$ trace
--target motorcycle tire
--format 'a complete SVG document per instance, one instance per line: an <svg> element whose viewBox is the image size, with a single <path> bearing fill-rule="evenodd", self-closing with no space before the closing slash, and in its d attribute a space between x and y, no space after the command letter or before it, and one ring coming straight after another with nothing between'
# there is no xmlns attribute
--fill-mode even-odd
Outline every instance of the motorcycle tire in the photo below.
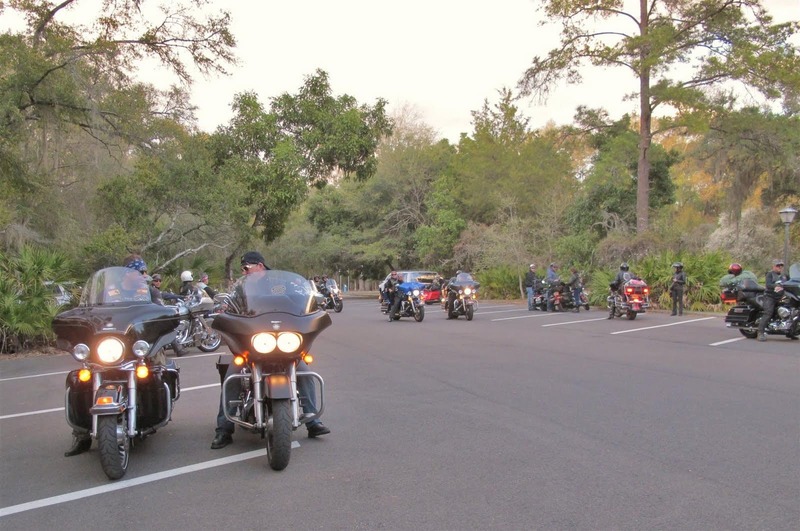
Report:
<svg viewBox="0 0 800 531"><path fill-rule="evenodd" d="M633 319L634 321L637 315L637 313L636 312L632 310L628 310L626 314L627 319L632 321Z"/></svg>
<svg viewBox="0 0 800 531"><path fill-rule="evenodd" d="M266 447L269 466L274 470L279 471L284 469L288 466L291 454L292 424L291 404L289 399L275 399L271 401L271 417L270 427L267 431L266 436Z"/></svg>
<svg viewBox="0 0 800 531"><path fill-rule="evenodd" d="M334 304L334 310L336 313L340 313L343 309L343 303L341 300L337 300Z"/></svg>
<svg viewBox="0 0 800 531"><path fill-rule="evenodd" d="M585 304L584 307L586 311L589 311L590 310L590 306L589 304Z"/></svg>
<svg viewBox="0 0 800 531"><path fill-rule="evenodd" d="M740 328L739 330L741 334L745 337L749 339L754 339L757 337L758 333L757 331L754 331Z"/></svg>
<svg viewBox="0 0 800 531"><path fill-rule="evenodd" d="M204 352L214 352L220 347L222 339L220 334L216 331L212 331L212 333L204 337L198 346L199 349Z"/></svg>
<svg viewBox="0 0 800 531"><path fill-rule="evenodd" d="M422 322L424 318L425 310L426 309L422 306L418 306L414 314L414 318L416 322Z"/></svg>
<svg viewBox="0 0 800 531"><path fill-rule="evenodd" d="M99 416L97 420L97 439L100 456L101 467L108 478L114 480L122 478L126 473L129 461L131 445L130 439L125 432L127 424L127 412L119 415L107 415ZM119 443L121 438L123 442Z"/></svg>
<svg viewBox="0 0 800 531"><path fill-rule="evenodd" d="M469 322L473 319L474 315L474 309L471 305L466 308L466 318Z"/></svg>
<svg viewBox="0 0 800 531"><path fill-rule="evenodd" d="M561 304L559 303L560 304L555 304L553 307L553 311L558 312L564 311L563 310L563 308Z"/></svg>

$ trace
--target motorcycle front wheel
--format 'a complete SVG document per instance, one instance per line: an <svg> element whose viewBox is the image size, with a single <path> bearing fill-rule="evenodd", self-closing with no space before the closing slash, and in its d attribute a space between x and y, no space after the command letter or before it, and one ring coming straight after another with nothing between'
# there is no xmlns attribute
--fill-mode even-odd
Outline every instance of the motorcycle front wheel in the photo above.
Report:
<svg viewBox="0 0 800 531"><path fill-rule="evenodd" d="M334 310L337 314L343 310L343 301L339 299L337 299L334 303Z"/></svg>
<svg viewBox="0 0 800 531"><path fill-rule="evenodd" d="M291 451L292 419L290 399L276 399L271 401L271 418L267 429L266 438L266 447L269 466L274 470L279 471L285 469L288 465L290 459Z"/></svg>
<svg viewBox="0 0 800 531"><path fill-rule="evenodd" d="M471 306L467 306L466 311L466 318L469 322L473 319L474 315L474 310L473 306L469 305Z"/></svg>
<svg viewBox="0 0 800 531"><path fill-rule="evenodd" d="M130 454L130 440L126 433L127 413L117 415L106 415L98 417L97 426L97 439L100 456L101 466L108 478L113 480L122 478L127 470Z"/></svg>
<svg viewBox="0 0 800 531"><path fill-rule="evenodd" d="M423 321L425 308L422 306L418 306L414 314L414 318L416 322L419 322Z"/></svg>
<svg viewBox="0 0 800 531"><path fill-rule="evenodd" d="M201 351L206 352L212 352L218 349L221 343L221 336L216 330L212 330L211 334L205 334L198 347Z"/></svg>

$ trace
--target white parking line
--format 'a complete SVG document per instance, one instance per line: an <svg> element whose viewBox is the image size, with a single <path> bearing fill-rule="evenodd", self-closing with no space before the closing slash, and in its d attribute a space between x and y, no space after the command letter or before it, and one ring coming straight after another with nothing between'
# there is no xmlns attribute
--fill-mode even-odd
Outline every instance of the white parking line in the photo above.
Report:
<svg viewBox="0 0 800 531"><path fill-rule="evenodd" d="M702 318L675 322L667 324L639 328L612 332L611 335L623 334L633 332L666 327L675 326L701 321L709 320L713 319L717 319L717 317L708 317L706 318Z"/></svg>
<svg viewBox="0 0 800 531"><path fill-rule="evenodd" d="M734 342L740 341L746 339L745 337L736 337L738 338L734 338L709 344L709 346L718 346Z"/></svg>
<svg viewBox="0 0 800 531"><path fill-rule="evenodd" d="M59 504L153 482L216 467L265 456L265 450L257 450L235 455L147 475L137 478L110 483L106 483L100 486L11 506L0 509L0 517ZM297 441L292 441L292 448L299 448L301 444Z"/></svg>
<svg viewBox="0 0 800 531"><path fill-rule="evenodd" d="M606 316L600 318L588 319L572 321L556 323L542 325L542 327L548 327L565 325L570 324L587 322L607 320Z"/></svg>
<svg viewBox="0 0 800 531"><path fill-rule="evenodd" d="M4 420L13 418L20 417L64 411L64 407L50 409L40 410L27 412L0 416L0 420ZM214 384L210 384L185 388L181 388L181 393L195 390L208 388L215 387L219 387L222 384L216 383Z"/></svg>
<svg viewBox="0 0 800 531"><path fill-rule="evenodd" d="M538 313L530 315L525 315L514 317L500 318L490 320L492 321L499 321L520 319L524 319L544 317L559 315L559 312L544 312L542 313ZM519 310L522 311L528 311L526 310Z"/></svg>

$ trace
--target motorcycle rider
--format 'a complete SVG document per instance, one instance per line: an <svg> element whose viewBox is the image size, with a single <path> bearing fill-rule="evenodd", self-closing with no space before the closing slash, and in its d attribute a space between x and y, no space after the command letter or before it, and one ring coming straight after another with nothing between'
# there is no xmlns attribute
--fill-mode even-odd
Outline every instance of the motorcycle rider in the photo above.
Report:
<svg viewBox="0 0 800 531"><path fill-rule="evenodd" d="M401 299L398 295L398 287L402 282L402 278L398 275L397 271L392 271L389 278L384 285L384 291L388 305L389 319L390 322L394 320L394 315L399 309Z"/></svg>
<svg viewBox="0 0 800 531"><path fill-rule="evenodd" d="M580 296L583 288L579 272L576 267L570 267L571 277L567 284L570 288L575 307L572 312L578 313L580 312L581 300Z"/></svg>
<svg viewBox="0 0 800 531"><path fill-rule="evenodd" d="M216 291L208 285L209 275L205 272L200 273L200 280L197 284L197 287L205 291L208 296L213 300L216 295Z"/></svg>
<svg viewBox="0 0 800 531"><path fill-rule="evenodd" d="M624 283L629 279L634 278L633 274L629 272L629 266L627 262L620 263L620 265L614 281L610 285L612 300L616 302L616 297L619 293ZM615 311L615 302L612 303L608 319L613 319Z"/></svg>
<svg viewBox="0 0 800 531"><path fill-rule="evenodd" d="M545 295L547 303L547 311L554 311L553 303L552 298L556 283L560 281L558 273L557 274L558 266L556 263L551 263L547 269L545 279L549 286L547 290Z"/></svg>
<svg viewBox="0 0 800 531"><path fill-rule="evenodd" d="M763 300L763 313L758 328L758 341L766 341L765 329L772 317L777 303L784 295L783 288L778 282L783 279L782 272L784 262L780 258L773 261L772 270L766 273L765 282L765 288Z"/></svg>
<svg viewBox="0 0 800 531"><path fill-rule="evenodd" d="M529 312L534 310L534 296L536 284L538 280L536 276L536 268L535 264L531 263L528 270L525 275L525 287L527 295L528 307Z"/></svg>
<svg viewBox="0 0 800 531"><path fill-rule="evenodd" d="M680 262L676 262L671 265L674 270L670 288L670 295L672 299L672 311L671 316L681 315L682 317L684 307L683 294L686 282L686 275L683 269L683 264Z"/></svg>
<svg viewBox="0 0 800 531"><path fill-rule="evenodd" d="M232 435L236 425L225 417L222 400L222 393L220 393L220 400L216 423L216 432L211 444L211 449L220 449L232 443ZM298 394L305 413L317 413L314 383L308 378L298 376L297 385ZM270 269L266 264L263 256L255 251L248 251L241 258L241 270L244 275L256 275L256 279ZM330 433L330 429L325 426L318 418L306 424L309 439ZM232 363L228 367L225 378L237 372L239 368ZM239 380L233 380L232 388L235 396L239 394L240 385ZM297 371L308 371L308 365L301 360L297 366ZM233 301L241 300L241 295L237 296L234 288ZM226 310L233 311L233 305Z"/></svg>
<svg viewBox="0 0 800 531"><path fill-rule="evenodd" d="M193 279L193 275L191 271L188 270L181 272L180 279L182 283L179 290L179 294L184 297L187 297L193 294L194 290Z"/></svg>
<svg viewBox="0 0 800 531"><path fill-rule="evenodd" d="M719 284L724 288L736 288L740 282L744 280L752 280L753 282L757 282L757 278L755 274L748 270L743 270L742 266L738 263L731 263L728 269L728 274L721 278Z"/></svg>

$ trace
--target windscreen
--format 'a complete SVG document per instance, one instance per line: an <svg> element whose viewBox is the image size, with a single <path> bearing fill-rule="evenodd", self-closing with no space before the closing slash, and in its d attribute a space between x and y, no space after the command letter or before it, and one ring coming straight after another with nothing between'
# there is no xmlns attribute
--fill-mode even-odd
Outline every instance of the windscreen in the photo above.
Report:
<svg viewBox="0 0 800 531"><path fill-rule="evenodd" d="M255 316L272 312L281 312L301 316L317 311L314 288L311 281L293 272L277 270L255 271L242 277L233 287L231 301L228 312L249 316Z"/></svg>
<svg viewBox="0 0 800 531"><path fill-rule="evenodd" d="M791 280L796 280L800 281L800 262L796 263L795 263L790 266L789 275Z"/></svg>
<svg viewBox="0 0 800 531"><path fill-rule="evenodd" d="M122 267L110 267L95 272L88 280L81 296L81 306L94 306L127 303L151 303L151 296L149 287L146 281L146 277L134 269Z"/></svg>

